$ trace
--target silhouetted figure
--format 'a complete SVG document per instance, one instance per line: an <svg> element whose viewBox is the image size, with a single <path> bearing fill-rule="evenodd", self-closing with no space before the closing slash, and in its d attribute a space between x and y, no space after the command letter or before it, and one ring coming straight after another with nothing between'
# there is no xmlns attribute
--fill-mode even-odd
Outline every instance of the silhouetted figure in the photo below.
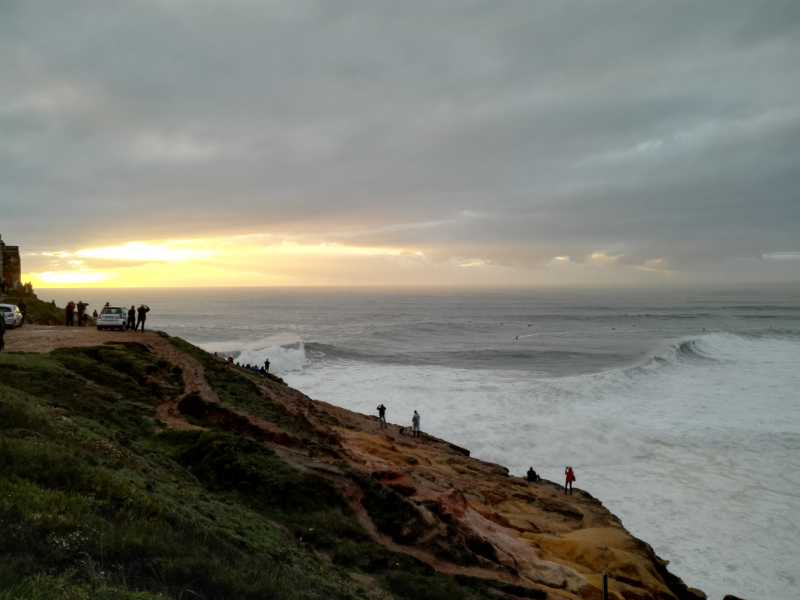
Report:
<svg viewBox="0 0 800 600"><path fill-rule="evenodd" d="M146 319L146 315L150 310L148 306L143 304L137 309L138 315L138 320L135 327L134 331L138 331L140 324L142 332L144 332L145 323Z"/></svg>
<svg viewBox="0 0 800 600"><path fill-rule="evenodd" d="M67 305L65 310L66 314L66 326L74 326L74 317L75 305L71 300Z"/></svg>
<svg viewBox="0 0 800 600"><path fill-rule="evenodd" d="M269 359L266 359L264 363L264 367L266 372L269 373L270 366L270 362Z"/></svg>
<svg viewBox="0 0 800 600"><path fill-rule="evenodd" d="M99 315L98 314L96 310L94 310L93 313L92 317L95 319L97 319Z"/></svg>
<svg viewBox="0 0 800 600"><path fill-rule="evenodd" d="M127 316L127 328L130 330L135 330L136 326L136 310L133 305L128 309Z"/></svg>
<svg viewBox="0 0 800 600"><path fill-rule="evenodd" d="M21 312L23 317L20 326L21 327L24 325L26 317L26 311L27 305L24 299L18 303L18 308L19 308Z"/></svg>
<svg viewBox="0 0 800 600"><path fill-rule="evenodd" d="M386 413L386 408L382 403L376 408L379 414L380 428L387 428L385 413Z"/></svg>
<svg viewBox="0 0 800 600"><path fill-rule="evenodd" d="M420 433L420 421L421 419L419 414L415 409L412 419L412 429L413 437L419 437Z"/></svg>
<svg viewBox="0 0 800 600"><path fill-rule="evenodd" d="M532 467L530 467L528 471L526 476L528 481L530 482L534 482L534 483L542 479L539 477L537 473L534 471Z"/></svg>
<svg viewBox="0 0 800 600"><path fill-rule="evenodd" d="M78 320L78 326L84 326L85 324L84 315L88 304L81 301L77 304Z"/></svg>
<svg viewBox="0 0 800 600"><path fill-rule="evenodd" d="M572 495L573 482L577 480L574 473L572 467L566 467L565 474L566 478L565 489L565 495L569 488L569 494Z"/></svg>
<svg viewBox="0 0 800 600"><path fill-rule="evenodd" d="M0 350L1 352L4 348L4 335L6 331L6 327L5 318L2 316L0 316Z"/></svg>

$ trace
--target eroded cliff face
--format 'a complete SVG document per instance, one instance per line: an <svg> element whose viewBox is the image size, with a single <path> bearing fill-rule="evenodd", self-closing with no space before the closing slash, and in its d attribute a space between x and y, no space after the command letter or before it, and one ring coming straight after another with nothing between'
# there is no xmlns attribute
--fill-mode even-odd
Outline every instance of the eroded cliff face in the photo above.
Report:
<svg viewBox="0 0 800 600"><path fill-rule="evenodd" d="M618 519L589 494L577 488L573 495L564 494L562 485L547 481L532 483L508 475L506 468L469 457L466 451L447 442L424 434L418 438L401 436L397 427L380 430L376 420L321 403L314 403L318 413L335 415L342 423L332 428L352 465L369 474L383 485L401 492L419 511L427 526L419 538L405 545L405 549L445 572L492 576L506 581L531 583L555 596L574 598L601 598L603 571L609 575L609 596L629 600L644 598L697 598L703 595L688 590L681 581L667 572L666 563L657 557L650 546L630 535ZM466 550L475 556L475 565L460 564L451 557ZM276 389L274 394L290 403L292 395Z"/></svg>
<svg viewBox="0 0 800 600"><path fill-rule="evenodd" d="M566 496L561 485L546 481L532 483L510 476L504 467L471 458L468 450L424 433L417 438L402 435L397 425L381 430L377 419L313 400L286 385L281 379L240 369L181 340L158 334L113 333L27 326L6 340L10 350L47 353L57 348L128 342L103 351L118 361L150 353L150 365L139 374L145 389L154 389L150 413L138 399L136 403L159 432L213 429L252 439L275 453L295 469L326 478L340 489L364 529L381 550L404 553L465 585L485 589L485 580L501 582L488 593L492 597L601 599L603 571L609 575L609 596L618 600L665 599L695 600L704 597L673 576L649 545L631 536L616 517L589 494L578 489ZM60 360L76 373L93 373L111 359L86 355L99 363L87 371L80 360L73 366L64 354ZM22 371L9 371L6 383L27 391L31 384ZM21 354L7 366L19 370L28 359ZM369 583L369 576L353 571L352 578ZM121 379L119 399L129 384ZM260 484L269 487L269 474ZM110 371L102 385L109 386Z"/></svg>
<svg viewBox="0 0 800 600"><path fill-rule="evenodd" d="M602 572L608 573L609 597L623 600L704 598L704 593L689 589L666 569L666 561L659 559L649 545L631 536L601 502L579 488L568 496L561 485L547 481L532 483L509 475L506 468L470 457L468 450L423 433L419 438L402 435L398 425L381 430L377 417L366 416L311 399L274 377L259 376L210 357L197 356L207 374L226 370L254 386L265 403L291 414L298 421L287 429L245 413L227 400L224 384L213 375L192 396L193 410L185 400L161 410L175 418L188 411L211 426L231 427L274 447L289 463L328 476L340 486L369 531L382 544L421 559L444 574L490 578L543 590L552 598L602 598ZM198 397L206 407L198 411Z"/></svg>

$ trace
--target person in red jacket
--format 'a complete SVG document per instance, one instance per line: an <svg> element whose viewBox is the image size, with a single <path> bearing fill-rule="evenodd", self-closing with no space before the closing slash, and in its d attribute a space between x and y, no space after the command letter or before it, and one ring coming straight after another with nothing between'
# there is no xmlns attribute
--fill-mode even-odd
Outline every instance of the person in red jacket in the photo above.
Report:
<svg viewBox="0 0 800 600"><path fill-rule="evenodd" d="M571 496L572 492L573 483L576 479L575 475L573 471L572 467L566 467L565 473L566 477L565 490L566 495L568 488Z"/></svg>

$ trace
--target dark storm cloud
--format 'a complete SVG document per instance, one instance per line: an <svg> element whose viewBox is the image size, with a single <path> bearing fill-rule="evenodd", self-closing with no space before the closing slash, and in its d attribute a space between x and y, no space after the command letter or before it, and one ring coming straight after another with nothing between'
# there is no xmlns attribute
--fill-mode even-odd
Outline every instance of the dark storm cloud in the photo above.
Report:
<svg viewBox="0 0 800 600"><path fill-rule="evenodd" d="M0 186L3 200L0 234L38 250L120 243L127 240L267 233L294 239L422 249L432 258L467 257L528 268L565 254L580 262L593 253L624 254L620 264L663 258L678 272L800 249L800 4L794 2L368 2L163 2L7 2L0 5Z"/></svg>

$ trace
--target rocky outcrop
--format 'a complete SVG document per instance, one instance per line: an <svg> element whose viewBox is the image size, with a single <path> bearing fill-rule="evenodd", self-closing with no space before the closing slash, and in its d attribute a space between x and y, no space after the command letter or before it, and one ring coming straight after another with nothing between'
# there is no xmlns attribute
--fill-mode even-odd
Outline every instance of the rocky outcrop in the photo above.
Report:
<svg viewBox="0 0 800 600"><path fill-rule="evenodd" d="M560 485L547 481L530 482L510 475L506 468L471 457L468 450L425 434L415 438L404 436L396 425L382 430L376 417L366 416L313 400L276 378L240 369L181 340L153 333L103 332L102 336L90 329L30 326L7 336L10 349L41 352L64 346L87 346L110 342L136 342L137 352L152 352L169 378L183 380L182 393L163 396L152 414L159 430L214 429L247 438L265 446L293 468L320 476L337 486L369 536L388 551L404 553L412 561L471 585L485 586L488 580L508 598L519 597L598 600L602 597L602 574L608 574L609 597L615 600L700 600L705 594L689 588L667 569L667 562L659 558L648 544L633 537L601 502L579 488L567 496ZM148 371L144 383L160 390L165 384L149 381L159 374Z"/></svg>
<svg viewBox="0 0 800 600"><path fill-rule="evenodd" d="M263 400L265 415L279 410L293 417L289 444L277 437L276 420L231 417L230 409L222 410L187 398L178 409L201 424L205 418L210 426L230 426L239 432L269 444L295 465L329 474L345 493L379 542L393 549L403 551L447 574L488 578L542 590L554 598L600 598L604 570L609 576L609 597L620 600L701 598L668 570L649 545L631 536L615 516L590 494L576 489L574 495L564 495L562 486L548 481L532 483L509 475L507 468L470 457L469 450L425 434L417 438L403 436L398 426L380 429L378 419L312 400L282 383L233 367L227 367L213 357L198 355L212 388L221 376L233 373L247 381ZM256 431L261 421L265 431Z"/></svg>

